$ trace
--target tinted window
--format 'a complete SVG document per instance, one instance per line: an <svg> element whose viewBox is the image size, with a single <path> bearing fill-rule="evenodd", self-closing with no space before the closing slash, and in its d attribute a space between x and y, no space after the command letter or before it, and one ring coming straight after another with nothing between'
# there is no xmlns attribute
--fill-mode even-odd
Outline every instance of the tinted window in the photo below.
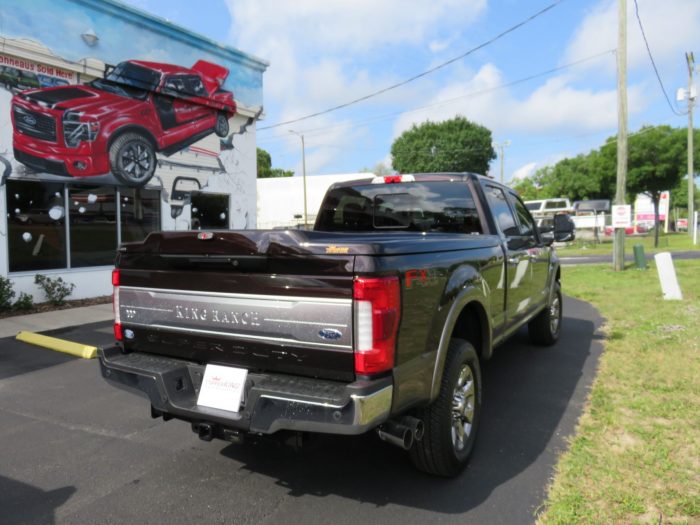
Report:
<svg viewBox="0 0 700 525"><path fill-rule="evenodd" d="M143 241L149 232L160 230L160 192L154 190L122 188L119 193L120 199L121 225L121 241L126 242Z"/></svg>
<svg viewBox="0 0 700 525"><path fill-rule="evenodd" d="M539 202L530 202L532 203L527 203L525 204L528 210L533 211L537 211L540 209L541 205L541 203Z"/></svg>
<svg viewBox="0 0 700 525"><path fill-rule="evenodd" d="M66 267L65 213L64 186L59 183L46 183L10 180L6 184L6 199L8 218L8 234L9 268L10 272L40 270Z"/></svg>
<svg viewBox="0 0 700 525"><path fill-rule="evenodd" d="M115 67L106 77L107 80L123 85L130 86L148 91L154 91L160 82L161 73L129 62L122 62Z"/></svg>
<svg viewBox="0 0 700 525"><path fill-rule="evenodd" d="M317 231L369 231L394 230L427 231L458 233L481 233L482 229L474 200L467 184L461 181L433 181L429 182L394 183L390 184L371 184L359 186L341 187L329 191L324 200L315 227Z"/></svg>
<svg viewBox="0 0 700 525"><path fill-rule="evenodd" d="M229 195L225 194L215 194L196 192L192 192L191 196L192 202L191 216L192 218L191 229L227 229L229 224Z"/></svg>
<svg viewBox="0 0 700 525"><path fill-rule="evenodd" d="M520 231L516 225L516 222L503 190L496 187L487 185L484 188L487 200L498 225L502 233L507 236L519 235Z"/></svg>
<svg viewBox="0 0 700 525"><path fill-rule="evenodd" d="M71 267L80 267L110 265L114 263L117 245L117 236L115 198L116 194L114 187L81 186L69 189L70 246L71 262Z"/></svg>
<svg viewBox="0 0 700 525"><path fill-rule="evenodd" d="M511 195L510 198L515 210L518 221L521 236L522 235L526 235L530 236L535 234L535 223L524 204L517 198Z"/></svg>
<svg viewBox="0 0 700 525"><path fill-rule="evenodd" d="M566 201L563 201L559 200L557 201L549 201L545 203L545 208L547 209L551 209L566 208Z"/></svg>

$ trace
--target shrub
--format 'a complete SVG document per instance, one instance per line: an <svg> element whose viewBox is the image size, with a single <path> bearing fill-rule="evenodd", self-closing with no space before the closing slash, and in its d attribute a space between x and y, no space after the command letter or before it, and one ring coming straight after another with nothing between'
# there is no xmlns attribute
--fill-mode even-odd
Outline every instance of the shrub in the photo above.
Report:
<svg viewBox="0 0 700 525"><path fill-rule="evenodd" d="M42 289L50 303L57 306L64 304L65 300L72 292L75 287L74 283L69 283L65 281L60 277L53 279L47 276L40 274L36 274L34 282Z"/></svg>
<svg viewBox="0 0 700 525"><path fill-rule="evenodd" d="M0 276L0 309L5 309L9 308L12 304L12 300L15 295L12 282L8 279Z"/></svg>
<svg viewBox="0 0 700 525"><path fill-rule="evenodd" d="M19 298L14 304L14 308L18 310L30 310L34 307L33 296L24 292L20 292Z"/></svg>

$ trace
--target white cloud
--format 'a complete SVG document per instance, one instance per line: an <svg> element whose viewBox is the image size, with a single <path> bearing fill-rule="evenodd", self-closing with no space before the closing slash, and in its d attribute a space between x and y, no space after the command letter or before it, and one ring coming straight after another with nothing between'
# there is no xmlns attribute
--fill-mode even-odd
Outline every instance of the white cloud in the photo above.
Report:
<svg viewBox="0 0 700 525"><path fill-rule="evenodd" d="M518 180L527 178L533 175L536 171L538 166L538 162L532 162L522 166L514 171L512 175L512 180Z"/></svg>
<svg viewBox="0 0 700 525"><path fill-rule="evenodd" d="M380 89L401 79L388 62L386 69L380 73L370 73L379 53L385 49L390 52L401 45L411 49L429 49L429 43L444 38L445 32L453 33L462 31L485 11L487 0L418 0L408 4L403 0L335 0L300 0L296 2L280 2L276 0L225 0L232 19L229 41L233 44L271 62L264 79L264 94L266 107L274 106L274 123L289 120L354 99ZM344 152L342 148L366 134L364 129L335 128L310 140L307 149L307 172L318 172ZM292 126L297 132L341 123L342 114L332 114ZM416 87L411 86L371 100L374 105L414 99Z"/></svg>
<svg viewBox="0 0 700 525"><path fill-rule="evenodd" d="M503 74L494 64L486 64L471 78L467 72L434 94L425 104L432 106L422 112L403 114L395 123L395 136L428 118L433 121L442 121L461 115L490 129L496 137L516 132L541 133L572 131L591 131L608 129L616 125L616 92L614 88L603 90L582 89L575 86L569 78L563 76L551 78L523 99L516 98L508 89L494 89L504 83ZM628 105L631 113L641 110L645 103L643 90L637 86L631 86L628 95ZM441 101L451 101L437 106Z"/></svg>
<svg viewBox="0 0 700 525"><path fill-rule="evenodd" d="M700 24L700 3L696 0L638 0L640 17L655 60L658 66L683 60L683 52L692 49L697 43L697 35ZM617 47L618 23L618 1L604 0L591 9L575 33L564 55L564 61L568 62L587 57L605 50ZM627 22L628 46L628 68L651 68L634 9L634 2L629 0ZM614 72L614 62L606 61L607 69Z"/></svg>

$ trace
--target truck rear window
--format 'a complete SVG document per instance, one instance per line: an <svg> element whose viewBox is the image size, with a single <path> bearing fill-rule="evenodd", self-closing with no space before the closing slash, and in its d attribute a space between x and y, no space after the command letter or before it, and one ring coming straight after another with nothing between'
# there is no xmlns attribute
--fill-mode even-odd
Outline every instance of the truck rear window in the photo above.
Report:
<svg viewBox="0 0 700 525"><path fill-rule="evenodd" d="M372 231L393 230L426 231L473 234L483 232L472 193L464 181L430 181L339 187L328 191L322 205L314 229L318 231Z"/></svg>

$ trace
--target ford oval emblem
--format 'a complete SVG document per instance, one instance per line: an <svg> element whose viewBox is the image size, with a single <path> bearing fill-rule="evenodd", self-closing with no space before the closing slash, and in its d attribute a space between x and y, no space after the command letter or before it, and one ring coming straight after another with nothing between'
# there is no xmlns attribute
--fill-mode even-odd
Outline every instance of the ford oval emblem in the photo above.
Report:
<svg viewBox="0 0 700 525"><path fill-rule="evenodd" d="M342 332L336 329L329 328L325 328L320 330L318 334L322 339L331 340L338 340L343 336Z"/></svg>
<svg viewBox="0 0 700 525"><path fill-rule="evenodd" d="M37 121L36 120L33 116L29 115L24 115L22 118L23 121L28 125L32 126L36 125Z"/></svg>

